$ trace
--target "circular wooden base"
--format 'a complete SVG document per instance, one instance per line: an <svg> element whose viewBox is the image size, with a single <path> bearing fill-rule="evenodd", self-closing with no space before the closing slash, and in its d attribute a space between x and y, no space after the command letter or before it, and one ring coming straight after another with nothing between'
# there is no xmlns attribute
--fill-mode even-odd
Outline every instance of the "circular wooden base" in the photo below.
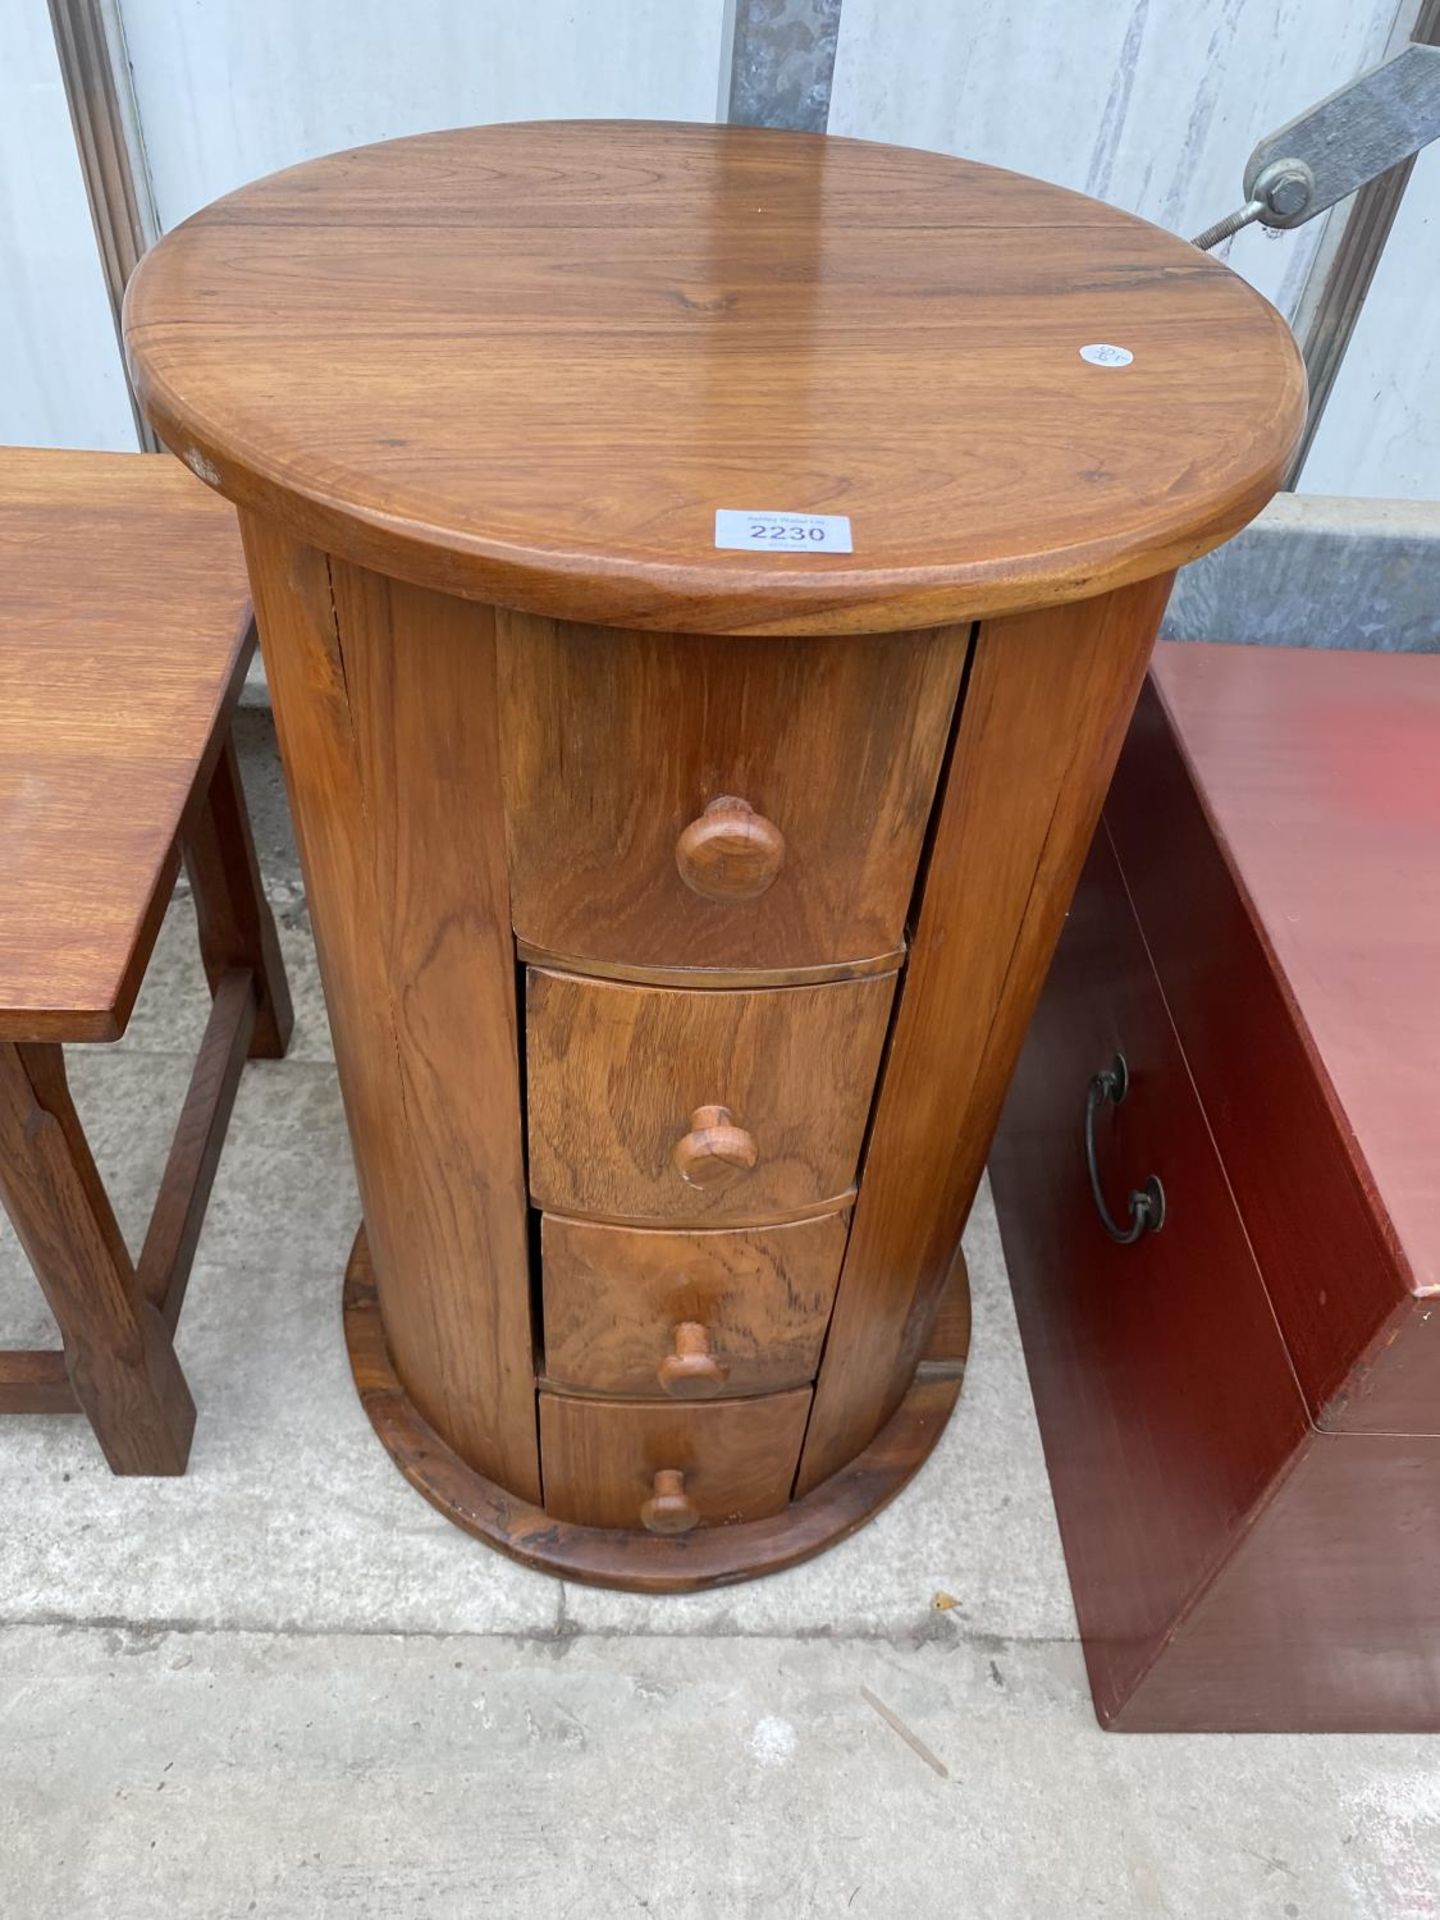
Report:
<svg viewBox="0 0 1440 1920"><path fill-rule="evenodd" d="M921 1369L891 1421L861 1454L813 1491L773 1518L667 1537L556 1521L542 1509L517 1498L466 1464L416 1412L394 1371L387 1348L363 1226L357 1236L346 1273L343 1308L347 1347L360 1399L380 1440L409 1482L452 1522L525 1565L583 1583L654 1593L689 1591L739 1582L791 1566L850 1536L900 1491L931 1452L961 1391L959 1372Z"/></svg>

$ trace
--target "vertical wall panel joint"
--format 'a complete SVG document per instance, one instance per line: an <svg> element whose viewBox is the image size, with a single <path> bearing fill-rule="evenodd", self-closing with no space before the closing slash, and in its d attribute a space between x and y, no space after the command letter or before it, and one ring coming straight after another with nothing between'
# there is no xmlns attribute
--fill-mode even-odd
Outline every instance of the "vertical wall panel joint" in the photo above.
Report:
<svg viewBox="0 0 1440 1920"><path fill-rule="evenodd" d="M138 125L119 21L106 0L49 0L51 21L116 336L120 340L123 297L131 273L158 231L143 161L137 167ZM130 392L138 438L143 446L155 451L159 444Z"/></svg>
<svg viewBox="0 0 1440 1920"><path fill-rule="evenodd" d="M827 127L842 0L735 0L728 109L729 122L823 133Z"/></svg>

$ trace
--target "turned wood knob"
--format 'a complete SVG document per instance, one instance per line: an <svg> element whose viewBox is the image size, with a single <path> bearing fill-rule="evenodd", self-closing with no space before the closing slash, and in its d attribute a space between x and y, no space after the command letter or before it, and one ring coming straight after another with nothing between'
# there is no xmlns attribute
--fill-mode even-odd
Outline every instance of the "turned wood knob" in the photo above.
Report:
<svg viewBox="0 0 1440 1920"><path fill-rule="evenodd" d="M682 1179L692 1186L712 1187L751 1170L757 1164L758 1150L752 1134L734 1124L730 1110L722 1106L704 1106L691 1113L691 1129L677 1143L672 1154L672 1163Z"/></svg>
<svg viewBox="0 0 1440 1920"><path fill-rule="evenodd" d="M699 1511L694 1501L684 1491L684 1473L674 1469L660 1469L654 1475L652 1495L642 1505L640 1516L642 1525L652 1533L673 1534L688 1532L699 1523Z"/></svg>
<svg viewBox="0 0 1440 1920"><path fill-rule="evenodd" d="M785 840L779 828L740 797L725 795L709 802L701 816L684 828L676 843L676 863L682 879L695 892L715 900L743 900L760 896L773 884L785 861Z"/></svg>
<svg viewBox="0 0 1440 1920"><path fill-rule="evenodd" d="M697 1322L685 1322L675 1327L674 1350L663 1359L657 1371L658 1382L666 1392L676 1397L689 1398L709 1397L721 1391L728 1377L729 1367L727 1360L712 1351L707 1329Z"/></svg>

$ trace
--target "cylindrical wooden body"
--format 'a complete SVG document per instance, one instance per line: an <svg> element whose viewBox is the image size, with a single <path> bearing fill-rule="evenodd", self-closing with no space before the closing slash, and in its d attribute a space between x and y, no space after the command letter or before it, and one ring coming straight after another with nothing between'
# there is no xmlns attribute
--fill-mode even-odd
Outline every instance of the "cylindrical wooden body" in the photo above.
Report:
<svg viewBox="0 0 1440 1920"><path fill-rule="evenodd" d="M1007 1079L1088 841L1169 588L1165 578L1038 614L905 634L766 641L563 626L407 586L306 547L271 522L246 514L246 543L359 1171L374 1292L396 1387L443 1445L480 1480L570 1526L565 1570L627 1577L603 1532L583 1566L588 1530L642 1530L656 1472L682 1471L698 1523L654 1544L688 1585L697 1542L732 1576L747 1570L751 1532L864 1455L922 1373L934 1400L953 1399L965 1358L960 1240ZM686 856L718 800L741 797L785 857L765 886L697 889ZM931 1418L887 1473L866 1477L846 1504L845 1530L898 1487L939 1435ZM954 1287L943 1344L924 1357L947 1281ZM545 1547L504 1541L545 1565Z"/></svg>
<svg viewBox="0 0 1440 1920"><path fill-rule="evenodd" d="M933 1446L958 1392L969 1336L961 1236L1012 1067L1079 870L1177 564L1225 538L1268 497L1298 428L1302 379L1282 323L1224 269L1113 209L940 157L730 128L497 128L396 143L261 181L162 242L131 290L126 339L143 400L176 452L238 503L364 1204L346 1287L346 1328L362 1399L401 1469L456 1521L517 1556L568 1576L662 1591L765 1572L842 1538L898 1489ZM797 509L821 546L775 547L794 528L736 495ZM1129 347L1098 362L1079 350L1100 326Z"/></svg>

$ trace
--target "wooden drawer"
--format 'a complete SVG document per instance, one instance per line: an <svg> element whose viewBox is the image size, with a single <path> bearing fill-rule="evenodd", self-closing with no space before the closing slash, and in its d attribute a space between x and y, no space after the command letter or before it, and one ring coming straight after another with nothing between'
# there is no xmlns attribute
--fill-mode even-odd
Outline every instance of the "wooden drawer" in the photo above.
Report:
<svg viewBox="0 0 1440 1920"><path fill-rule="evenodd" d="M1009 1096L992 1154L992 1185L1091 1677L1102 1719L1116 1713L1189 1598L1242 1531L1251 1508L1307 1430L1303 1402L1103 827L1090 856ZM1097 1160L1111 1211L1123 1217L1128 1192L1152 1173L1162 1180L1168 1206L1163 1228L1126 1247L1107 1238L1090 1197L1082 1127L1088 1080L1122 1052L1132 1077L1124 1103L1101 1109Z"/></svg>
<svg viewBox="0 0 1440 1920"><path fill-rule="evenodd" d="M544 1216L541 1230L546 1378L554 1385L593 1392L684 1399L771 1392L810 1381L816 1370L846 1242L849 1215L834 1212L815 1219L764 1228L669 1232L602 1225Z"/></svg>
<svg viewBox="0 0 1440 1920"><path fill-rule="evenodd" d="M536 1203L551 1211L639 1221L701 1219L753 1224L843 1201L852 1189L895 987L894 974L820 985L749 991L642 988L531 968L527 976L528 1116L531 1190Z"/></svg>
<svg viewBox="0 0 1440 1920"><path fill-rule="evenodd" d="M675 1493L693 1509L653 1526L654 1531L684 1531L684 1520L706 1527L764 1518L781 1512L788 1503L811 1399L809 1388L757 1398L679 1405L581 1399L546 1391L539 1395L542 1473L546 1511L555 1519L602 1527L635 1528L646 1524L646 1503L654 1498L658 1473L684 1476Z"/></svg>
<svg viewBox="0 0 1440 1920"><path fill-rule="evenodd" d="M509 612L498 615L513 921L530 958L561 958L587 969L684 967L716 972L794 969L864 962L898 950L967 647L967 629L794 641L594 631ZM749 812L705 810L725 797L745 803Z"/></svg>

